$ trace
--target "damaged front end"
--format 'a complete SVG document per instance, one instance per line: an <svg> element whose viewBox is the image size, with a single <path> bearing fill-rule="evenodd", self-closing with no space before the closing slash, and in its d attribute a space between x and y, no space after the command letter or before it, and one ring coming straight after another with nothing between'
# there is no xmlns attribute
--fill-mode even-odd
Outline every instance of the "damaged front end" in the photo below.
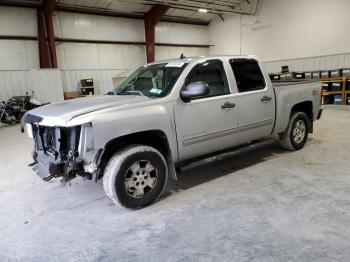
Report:
<svg viewBox="0 0 350 262"><path fill-rule="evenodd" d="M93 144L92 128L90 124L86 124L81 126L63 127L42 126L42 125L31 123L33 124L27 124L27 130L34 140L34 150L32 154L34 161L31 165L33 170L45 181L49 181L53 178L57 178L62 177L61 182L65 183L79 175L90 180L96 171L96 166L93 160L94 155Z"/></svg>

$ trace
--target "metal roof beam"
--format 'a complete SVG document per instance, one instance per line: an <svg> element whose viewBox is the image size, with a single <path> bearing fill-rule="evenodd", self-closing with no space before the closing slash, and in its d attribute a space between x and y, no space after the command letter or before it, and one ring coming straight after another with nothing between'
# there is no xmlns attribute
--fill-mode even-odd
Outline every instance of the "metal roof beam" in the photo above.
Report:
<svg viewBox="0 0 350 262"><path fill-rule="evenodd" d="M184 4L173 3L177 1L171 1L171 0L166 3L172 8L182 10L195 11L199 11L197 10L201 7L192 5ZM253 15L250 13L241 11L227 10L220 10L207 7L208 12L206 13L216 14L216 15L225 13L232 14L236 14ZM155 4L159 4L163 2L162 0L145 0L145 2L148 2L148 5Z"/></svg>

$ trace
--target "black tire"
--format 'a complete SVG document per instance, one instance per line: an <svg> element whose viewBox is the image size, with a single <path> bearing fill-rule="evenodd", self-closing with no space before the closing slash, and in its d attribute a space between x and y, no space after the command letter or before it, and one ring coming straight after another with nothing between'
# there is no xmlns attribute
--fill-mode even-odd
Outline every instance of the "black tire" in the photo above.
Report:
<svg viewBox="0 0 350 262"><path fill-rule="evenodd" d="M164 158L160 152L152 147L141 145L131 145L114 154L108 163L105 170L103 178L103 185L106 195L111 199L113 203L119 206L120 204L128 208L134 209L146 206L150 204L160 196L164 189L167 181L168 173L167 164Z"/></svg>
<svg viewBox="0 0 350 262"><path fill-rule="evenodd" d="M307 141L308 135L310 131L310 125L311 127L310 121L306 114L302 112L293 112L290 118L288 126L285 132L281 135L280 136L280 143L282 147L288 150L293 150L291 151L302 149Z"/></svg>

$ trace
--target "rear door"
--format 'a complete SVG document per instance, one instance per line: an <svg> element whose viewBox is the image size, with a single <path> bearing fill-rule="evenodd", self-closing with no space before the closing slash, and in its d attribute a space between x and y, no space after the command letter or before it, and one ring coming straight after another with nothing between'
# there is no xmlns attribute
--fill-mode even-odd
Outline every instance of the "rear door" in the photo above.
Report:
<svg viewBox="0 0 350 262"><path fill-rule="evenodd" d="M273 128L275 113L275 98L273 89L269 87L260 68L258 61L254 59L248 58L246 59L230 59L229 61L236 81L238 92L237 99L238 97L239 117L239 135L238 142L242 143L268 136L271 134Z"/></svg>
<svg viewBox="0 0 350 262"><path fill-rule="evenodd" d="M186 78L184 86L199 81L207 83L209 87L209 95L199 98L186 103L180 99L174 103L174 110L180 160L183 160L233 146L237 142L238 134L238 121L237 98L232 94L232 90L226 75L226 70L231 70L228 64L218 59L211 59L199 64L194 67Z"/></svg>

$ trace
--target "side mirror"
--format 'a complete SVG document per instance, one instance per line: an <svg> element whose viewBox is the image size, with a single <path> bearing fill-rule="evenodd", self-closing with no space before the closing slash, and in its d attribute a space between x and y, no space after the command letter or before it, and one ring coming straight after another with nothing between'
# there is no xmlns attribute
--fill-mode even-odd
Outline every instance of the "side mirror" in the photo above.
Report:
<svg viewBox="0 0 350 262"><path fill-rule="evenodd" d="M192 99L197 98L208 95L209 93L209 87L206 83L202 82L195 82L189 84L181 90L181 97L185 102L189 102Z"/></svg>

